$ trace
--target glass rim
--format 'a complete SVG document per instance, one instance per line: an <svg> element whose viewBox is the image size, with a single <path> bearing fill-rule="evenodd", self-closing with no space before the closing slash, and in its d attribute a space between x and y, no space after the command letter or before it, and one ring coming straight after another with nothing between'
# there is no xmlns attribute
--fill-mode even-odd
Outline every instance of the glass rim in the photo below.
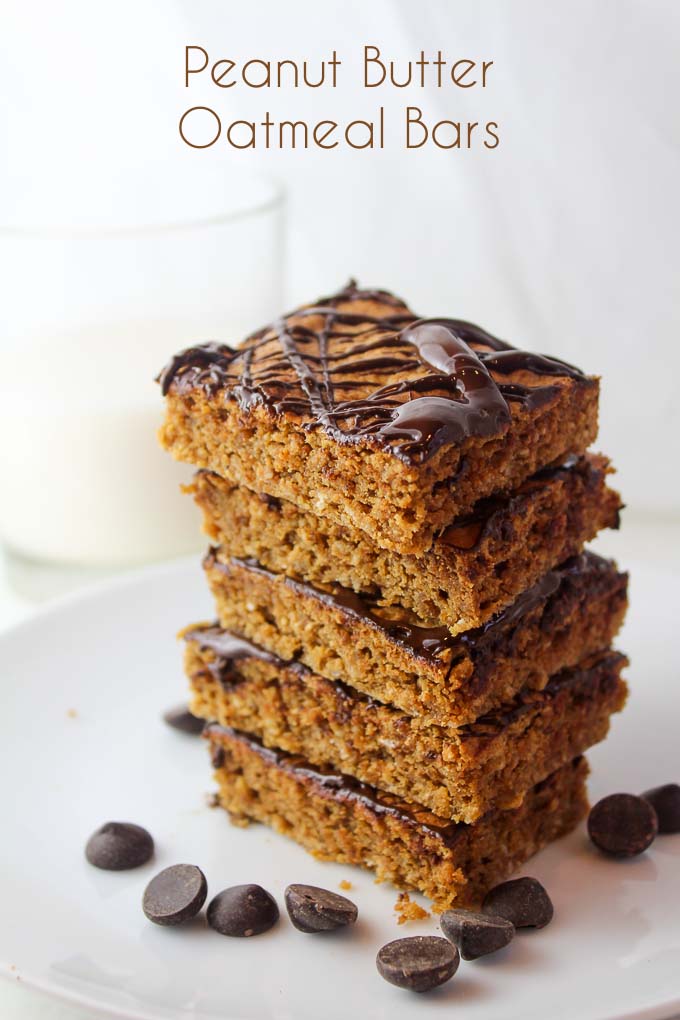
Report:
<svg viewBox="0 0 680 1020"><path fill-rule="evenodd" d="M205 229L257 217L285 207L287 197L285 186L278 180L264 175L252 174L268 186L270 193L249 205L227 212L171 222L143 223L118 227L112 226L70 226L66 224L50 226L22 226L0 221L0 237L33 240L88 240L92 241L113 238L149 237L154 235Z"/></svg>

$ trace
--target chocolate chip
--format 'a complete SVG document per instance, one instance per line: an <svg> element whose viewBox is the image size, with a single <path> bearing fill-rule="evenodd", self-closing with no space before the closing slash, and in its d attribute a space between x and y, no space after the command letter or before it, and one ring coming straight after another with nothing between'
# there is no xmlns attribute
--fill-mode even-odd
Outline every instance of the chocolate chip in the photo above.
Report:
<svg viewBox="0 0 680 1020"><path fill-rule="evenodd" d="M440 921L442 932L458 949L463 960L469 961L492 953L506 946L513 939L515 932L514 924L502 916L464 910L454 909L443 912Z"/></svg>
<svg viewBox="0 0 680 1020"><path fill-rule="evenodd" d="M641 795L652 805L657 815L658 821L658 833L663 834L680 833L680 785L672 783L648 790Z"/></svg>
<svg viewBox="0 0 680 1020"><path fill-rule="evenodd" d="M147 830L133 823L115 822L106 822L89 839L86 845L85 854L89 863L101 869L115 871L132 869L147 863L154 854L154 842Z"/></svg>
<svg viewBox="0 0 680 1020"><path fill-rule="evenodd" d="M163 716L163 720L171 727L185 733L195 735L201 734L205 724L205 720L197 717L190 712L185 704L167 710Z"/></svg>
<svg viewBox="0 0 680 1020"><path fill-rule="evenodd" d="M376 965L379 972L385 980L399 987L421 992L434 988L448 981L456 972L459 966L460 958L457 948L445 939L434 936L414 936L393 941L382 947L376 956Z"/></svg>
<svg viewBox="0 0 680 1020"><path fill-rule="evenodd" d="M197 866L185 864L179 864L168 867L155 876L148 884L143 895L142 906L146 917L155 924L168 926L181 924L196 916L204 904L207 894L207 884L204 874Z"/></svg>
<svg viewBox="0 0 680 1020"><path fill-rule="evenodd" d="M237 937L247 937L268 931L279 919L279 911L277 904L270 894L260 886L255 884L247 884L228 888L217 894L208 905L207 916L209 925L221 934Z"/></svg>
<svg viewBox="0 0 680 1020"><path fill-rule="evenodd" d="M308 885L294 884L288 886L285 891L285 904L292 923L300 932L311 933L335 930L355 923L358 913L356 905L347 898L331 891Z"/></svg>
<svg viewBox="0 0 680 1020"><path fill-rule="evenodd" d="M613 856L628 857L640 854L650 846L658 832L658 819L654 808L648 800L631 794L620 793L610 795L602 799L591 809L588 820L588 832L593 843L601 850Z"/></svg>
<svg viewBox="0 0 680 1020"><path fill-rule="evenodd" d="M545 889L539 881L529 876L508 881L495 886L485 897L482 907L483 914L501 917L511 922L516 928L523 927L543 928L552 920L554 912L553 905Z"/></svg>

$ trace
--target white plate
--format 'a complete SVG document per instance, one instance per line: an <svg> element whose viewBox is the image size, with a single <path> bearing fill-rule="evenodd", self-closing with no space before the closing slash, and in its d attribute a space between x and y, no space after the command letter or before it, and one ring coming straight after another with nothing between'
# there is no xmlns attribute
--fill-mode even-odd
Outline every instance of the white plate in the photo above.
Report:
<svg viewBox="0 0 680 1020"><path fill-rule="evenodd" d="M373 957L381 944L401 935L438 931L435 919L397 928L393 912L396 893L358 870L317 862L294 844L260 827L232 828L222 812L209 809L204 798L212 783L202 740L177 734L160 721L161 710L184 698L184 685L174 631L212 613L199 566L185 562L145 571L60 604L1 637L2 707L0 714L0 788L4 815L0 840L0 960L6 975L90 1008L127 1018L230 1020L384 1018L402 1020L426 1014L505 1020L660 1018L680 1009L680 837L661 837L642 858L625 862L606 860L591 849L582 829L536 857L527 870L545 882L556 904L556 920L544 931L519 935L507 951L485 961L463 964L453 981L425 998L389 986L376 973ZM634 564L631 616L621 644L633 658L631 701L605 744L592 753L592 797L680 779L677 588L671 574ZM231 884L256 881L272 891L280 903L285 885L295 880L334 888L349 878L361 917L355 930L338 936L311 936L295 932L285 917L269 934L246 940L223 938L197 922L184 929L163 929L146 922L140 908L141 891L157 869L179 861L198 863L206 872L212 893ZM155 861L137 871L105 874L85 864L83 846L90 832L107 819L131 820L149 828L158 842Z"/></svg>

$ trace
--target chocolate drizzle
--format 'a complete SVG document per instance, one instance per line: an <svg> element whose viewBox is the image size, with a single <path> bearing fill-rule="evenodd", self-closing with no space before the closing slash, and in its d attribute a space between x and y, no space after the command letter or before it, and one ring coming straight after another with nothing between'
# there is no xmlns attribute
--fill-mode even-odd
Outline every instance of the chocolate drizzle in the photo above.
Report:
<svg viewBox="0 0 680 1020"><path fill-rule="evenodd" d="M201 650L209 649L216 657L214 662L206 666L218 682L226 689L233 687L238 680L233 671L233 664L241 659L255 658L276 665L290 665L256 644L241 636L215 625L194 628L183 633L184 640L195 642Z"/></svg>
<svg viewBox="0 0 680 1020"><path fill-rule="evenodd" d="M183 633L184 639L196 643L201 651L210 650L215 654L215 661L204 664L226 692L241 684L243 678L235 667L236 662L248 659L257 659L277 667L292 670L301 676L308 674L312 671L300 661L283 659L236 633L222 628L216 623L211 626L202 626Z"/></svg>
<svg viewBox="0 0 680 1020"><path fill-rule="evenodd" d="M553 399L558 389L553 383L536 385L535 377L569 377L586 383L587 379L580 371L558 360L519 351L471 323L453 319L418 319L401 300L384 291L360 290L352 280L342 291L287 315L248 338L237 350L215 341L191 347L177 354L158 377L164 392L188 393L196 387L212 398L220 390L246 412L260 406L275 414L299 417L305 429L320 429L342 444L372 443L410 464L426 461L444 445L460 443L467 438L503 435L512 421L509 405L519 402L532 410ZM530 373L532 384L505 376Z"/></svg>
<svg viewBox="0 0 680 1020"><path fill-rule="evenodd" d="M398 797L388 794L328 766L315 766L301 756L266 747L254 736L212 723L205 728L204 734L211 742L211 747L219 753L213 755L213 764L217 769L224 764L224 748L220 738L226 742L238 741L277 767L311 782L330 792L334 799L355 801L364 805L377 815L390 815L426 831L430 835L442 840L446 846L452 847L468 827L465 823L458 823L440 817L416 805L412 805Z"/></svg>
<svg viewBox="0 0 680 1020"><path fill-rule="evenodd" d="M199 627L184 632L183 636L185 640L195 642L202 649L208 649L212 651L222 660L232 662L246 658L257 658L270 663L280 664L281 659L245 638L223 629L216 625Z"/></svg>

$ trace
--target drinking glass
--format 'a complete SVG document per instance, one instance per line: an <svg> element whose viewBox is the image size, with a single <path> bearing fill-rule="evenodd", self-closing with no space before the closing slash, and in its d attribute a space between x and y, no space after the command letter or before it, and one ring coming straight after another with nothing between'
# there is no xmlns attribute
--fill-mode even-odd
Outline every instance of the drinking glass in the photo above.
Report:
<svg viewBox="0 0 680 1020"><path fill-rule="evenodd" d="M138 169L86 187L57 186L43 179L19 186L11 212L0 225L0 270L3 282L0 322L3 367L0 376L0 537L11 552L41 562L87 566L118 566L170 557L196 549L201 543L198 511L179 489L192 473L159 448L155 434L162 417L162 400L155 378L172 353L199 340L216 339L234 343L281 311L283 277L283 195L276 183L253 174L211 167L209 173L192 165Z"/></svg>

